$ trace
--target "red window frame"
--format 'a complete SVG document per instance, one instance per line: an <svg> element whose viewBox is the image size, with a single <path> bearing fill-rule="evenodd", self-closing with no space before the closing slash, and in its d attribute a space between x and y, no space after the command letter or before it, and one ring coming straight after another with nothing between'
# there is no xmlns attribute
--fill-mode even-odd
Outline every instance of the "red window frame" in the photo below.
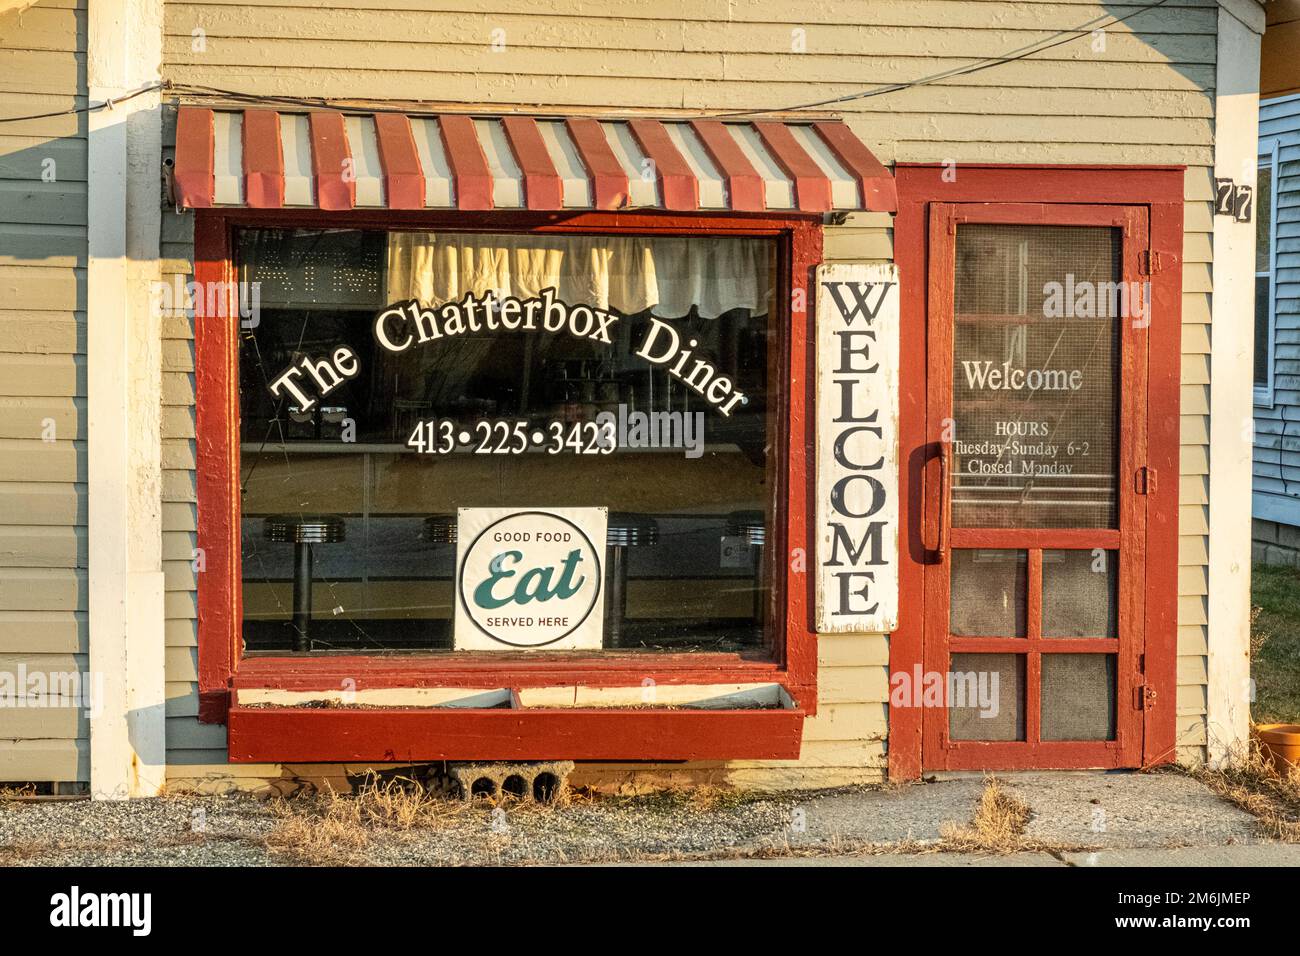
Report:
<svg viewBox="0 0 1300 956"><path fill-rule="evenodd" d="M512 732L487 731L492 751L477 756L515 759L553 757L689 759L797 756L803 716L815 714L817 665L810 576L784 559L775 563L786 610L772 660L752 660L725 653L600 654L581 657L543 653L501 655L500 660L447 651L432 655L344 655L313 658L241 655L238 345L232 252L232 232L239 227L329 227L702 236L715 235L770 237L778 242L778 320L789 332L781 347L787 398L781 408L778 433L787 436L778 471L783 484L774 554L812 553L813 369L810 291L823 246L820 217L722 216L604 213L571 214L427 212L329 213L314 210L196 210L194 277L200 288L226 290L209 318L196 305L195 358L197 541L207 567L198 577L198 674L201 721L226 724L239 705L231 699L241 686L304 691L338 690L346 679L352 689L449 687L640 686L647 677L659 684L778 683L796 703L791 711L747 711L730 721L717 720L717 712L672 710L572 711L572 718L586 720L584 735L599 737L606 722L646 738L640 752L615 754L577 742L564 715L521 714L507 710L441 713L425 711L316 709L292 715L266 709L244 713L243 718L273 721L259 732L259 745L238 754L232 738L231 759L308 759L289 744L306 733L323 740L310 759L416 758L417 753L448 753L436 740L449 729L473 737L476 718L504 731L506 715L517 724ZM286 742L281 758L267 755L276 740ZM396 752L382 741L390 736L405 742ZM678 735L663 732L673 721L681 725ZM358 748L357 737L375 742Z"/></svg>
<svg viewBox="0 0 1300 956"><path fill-rule="evenodd" d="M896 261L903 279L901 291L900 431L901 443L900 499L906 509L900 545L900 606L908 608L890 642L890 676L925 668L926 566L933 560L925 542L934 540L935 528L926 528L927 482L936 482L938 473L927 430L929 309L931 297L944 294L931 283L931 210L939 204L1024 204L1145 207L1148 214L1150 262L1159 263L1151 270L1152 312L1147 334L1148 362L1146 388L1147 426L1145 463L1159 478L1147 492L1144 603L1146 701L1142 709L1141 766L1170 762L1176 755L1177 585L1183 208L1184 166L1031 166L1000 164L963 164L954 171L944 164L899 164L895 171L900 203L895 224ZM898 779L916 779L931 760L923 745L924 712L920 707L893 705L889 707L889 775Z"/></svg>

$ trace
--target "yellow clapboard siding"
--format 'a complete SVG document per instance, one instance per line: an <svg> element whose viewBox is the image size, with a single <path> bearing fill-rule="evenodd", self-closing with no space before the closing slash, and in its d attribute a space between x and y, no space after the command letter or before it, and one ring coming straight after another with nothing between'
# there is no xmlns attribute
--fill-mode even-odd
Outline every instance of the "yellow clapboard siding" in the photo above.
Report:
<svg viewBox="0 0 1300 956"><path fill-rule="evenodd" d="M63 396L71 397L85 394L85 361L83 356L58 354L12 354L0 353L0 395L15 397L38 396L44 397Z"/></svg>
<svg viewBox="0 0 1300 956"><path fill-rule="evenodd" d="M1204 625L1208 623L1206 599L1202 596L1188 596L1180 595L1178 599L1178 613L1177 618L1179 626Z"/></svg>
<svg viewBox="0 0 1300 956"><path fill-rule="evenodd" d="M194 531L197 527L197 509L193 504L177 502L165 502L162 507L162 523L164 531Z"/></svg>
<svg viewBox="0 0 1300 956"><path fill-rule="evenodd" d="M1179 565L1188 565L1206 564L1208 560L1207 539L1205 535L1179 535Z"/></svg>
<svg viewBox="0 0 1300 956"><path fill-rule="evenodd" d="M1207 657L1200 655L1194 655L1184 656L1180 655L1177 664L1177 684L1182 685L1202 685L1206 683L1207 677Z"/></svg>
<svg viewBox="0 0 1300 956"><path fill-rule="evenodd" d="M448 46L482 46L499 29L507 47L553 46L596 50L614 38L619 48L663 51L702 50L737 52L790 49L793 26L802 29L808 51L823 54L886 53L892 49L924 49L940 55L984 54L992 47L1010 49L1031 43L1060 28L1060 17L1072 16L1063 7L1055 24L1043 22L1044 17L1011 16L995 20L958 14L958 3L926 4L924 14L881 22L878 0L872 0L870 25L863 23L860 14L830 23L790 16L792 8L776 11L770 22L739 22L734 5L724 22L712 21L697 8L686 21L665 20L659 6L611 21L608 4L590 5L585 17L559 6L538 17L533 10L470 14L461 9L397 9L378 16L373 8L384 4L331 4L321 11L319 21L274 17L255 5L216 6L203 3L168 3L164 29L168 36L189 39L195 26L205 29L209 38L326 39L392 43L430 34ZM1213 56L1213 25L1170 17L1163 21L1145 17L1140 24L1143 35L1161 34L1162 52L1208 62L1202 57ZM1109 39L1125 44L1133 42L1133 29L1118 23ZM958 26L980 27L977 35L950 28ZM951 11L951 18L967 23L954 23L938 10Z"/></svg>
<svg viewBox="0 0 1300 956"><path fill-rule="evenodd" d="M1205 714L1207 706L1207 687L1199 685L1182 685L1177 688L1176 695L1176 703L1177 713L1181 715L1196 715Z"/></svg>
<svg viewBox="0 0 1300 956"><path fill-rule="evenodd" d="M73 610L84 611L86 607L86 578L84 569L51 569L37 568L29 569L8 569L0 577L0 611L24 611Z"/></svg>
<svg viewBox="0 0 1300 956"><path fill-rule="evenodd" d="M888 677L887 666L870 667L838 667L823 669L818 676L818 694L820 702L838 703L886 702L888 698Z"/></svg>
<svg viewBox="0 0 1300 956"><path fill-rule="evenodd" d="M1178 715L1176 733L1178 745L1182 747L1205 744L1207 736L1205 718L1199 715Z"/></svg>
<svg viewBox="0 0 1300 956"><path fill-rule="evenodd" d="M1180 487L1179 500L1180 504L1189 505L1198 504L1203 505L1208 504L1209 485L1207 476L1191 475L1193 476L1180 476Z"/></svg>
<svg viewBox="0 0 1300 956"><path fill-rule="evenodd" d="M46 706L6 706L3 712L3 722L0 726L0 737L15 740L47 739L52 740L72 740L88 736L89 728L84 706L56 700L44 702Z"/></svg>
<svg viewBox="0 0 1300 956"><path fill-rule="evenodd" d="M0 525L0 568L78 568L87 566L87 533L84 527L69 526L15 525Z"/></svg>
<svg viewBox="0 0 1300 956"><path fill-rule="evenodd" d="M166 646L191 647L197 647L197 623L193 615L186 618L169 618L165 624L165 636Z"/></svg>
<svg viewBox="0 0 1300 956"><path fill-rule="evenodd" d="M1191 625L1187 626L1179 626L1177 640L1178 654L1183 655L1201 655L1208 654L1208 647L1207 628L1203 625Z"/></svg>
<svg viewBox="0 0 1300 956"><path fill-rule="evenodd" d="M0 739L0 781L85 781L89 779L89 741L84 736L81 740L37 739L12 741Z"/></svg>
<svg viewBox="0 0 1300 956"><path fill-rule="evenodd" d="M43 442L38 439L0 439L0 481L48 481L52 482L85 481L85 443L80 441L67 441Z"/></svg>
<svg viewBox="0 0 1300 956"><path fill-rule="evenodd" d="M79 397L37 397L0 397L0 438L22 438L38 440L85 439L85 400Z"/></svg>
<svg viewBox="0 0 1300 956"><path fill-rule="evenodd" d="M182 647L167 647L164 653L166 681L171 682L182 681L197 682L197 649Z"/></svg>
<svg viewBox="0 0 1300 956"><path fill-rule="evenodd" d="M818 636L818 662L820 667L887 665L889 661L888 639L883 635L847 634L824 634Z"/></svg>
<svg viewBox="0 0 1300 956"><path fill-rule="evenodd" d="M22 611L0 610L0 654L24 654L31 653L76 654L87 653L88 623L85 612L62 611Z"/></svg>
<svg viewBox="0 0 1300 956"><path fill-rule="evenodd" d="M69 526L85 524L87 513L86 485L70 482L18 482L0 481L0 522L12 525L44 525Z"/></svg>
<svg viewBox="0 0 1300 956"><path fill-rule="evenodd" d="M1187 596L1208 594L1208 569L1202 565L1193 567L1179 567L1178 572L1178 594Z"/></svg>
<svg viewBox="0 0 1300 956"><path fill-rule="evenodd" d="M805 720L804 739L805 743L816 740L881 740L887 735L887 705L883 703L827 703L819 706L817 714Z"/></svg>

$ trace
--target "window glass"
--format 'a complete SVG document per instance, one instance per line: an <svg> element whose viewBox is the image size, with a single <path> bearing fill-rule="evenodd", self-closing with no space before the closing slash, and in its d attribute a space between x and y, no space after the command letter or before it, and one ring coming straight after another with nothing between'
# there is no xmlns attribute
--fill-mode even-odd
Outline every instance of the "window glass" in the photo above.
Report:
<svg viewBox="0 0 1300 956"><path fill-rule="evenodd" d="M1256 201L1254 207L1256 219L1256 266L1257 272L1255 294L1254 385L1267 389L1270 383L1269 354L1272 334L1271 317L1272 282L1271 265L1273 206L1273 170L1270 156L1269 164L1260 166L1258 172Z"/></svg>
<svg viewBox="0 0 1300 956"><path fill-rule="evenodd" d="M783 562L771 560L777 468L780 350L774 322L775 242L764 239L247 229L236 236L236 265L254 308L242 322L239 352L244 636L248 651L446 650L468 646L455 636L458 508L607 509L606 539L594 543L604 597L599 647L626 650L718 650L770 657L774 582Z"/></svg>
<svg viewBox="0 0 1300 956"><path fill-rule="evenodd" d="M1140 284L1122 281L1120 230L1108 227L960 224L956 242L953 389L952 526L957 527L1042 528L1117 526L1117 497L1120 325L1126 316L1141 319L1148 299Z"/></svg>

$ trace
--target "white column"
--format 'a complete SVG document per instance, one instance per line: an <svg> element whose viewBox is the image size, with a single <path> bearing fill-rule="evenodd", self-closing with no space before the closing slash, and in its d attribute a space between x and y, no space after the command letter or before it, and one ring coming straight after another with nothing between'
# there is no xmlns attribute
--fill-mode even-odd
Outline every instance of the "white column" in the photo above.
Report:
<svg viewBox="0 0 1300 956"><path fill-rule="evenodd" d="M152 283L159 280L161 121L159 93L152 92L88 115L87 409L88 420L89 668L102 689L90 715L91 792L99 800L158 794L165 766L163 574L161 570L160 319L151 304ZM90 104L115 99L156 82L160 78L163 0L88 0L87 75Z"/></svg>
<svg viewBox="0 0 1300 956"><path fill-rule="evenodd" d="M1250 599L1255 223L1237 223L1231 216L1215 215L1213 238L1213 285L1211 339L1208 614L1208 670L1207 727L1208 759L1215 764L1243 753L1248 738L1250 697L1249 624ZM1219 10L1215 105L1215 177L1231 178L1236 184L1256 185L1260 35L1264 27L1264 13L1257 3L1237 1L1223 4Z"/></svg>

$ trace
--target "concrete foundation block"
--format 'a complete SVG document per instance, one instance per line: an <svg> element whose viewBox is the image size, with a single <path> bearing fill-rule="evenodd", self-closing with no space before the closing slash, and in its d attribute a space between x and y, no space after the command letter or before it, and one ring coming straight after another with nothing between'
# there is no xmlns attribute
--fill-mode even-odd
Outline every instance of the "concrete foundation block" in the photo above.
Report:
<svg viewBox="0 0 1300 956"><path fill-rule="evenodd" d="M479 796L498 801L504 797L540 803L562 802L568 791L568 779L574 768L573 761L550 761L542 762L450 763L447 769L461 798L467 801Z"/></svg>

